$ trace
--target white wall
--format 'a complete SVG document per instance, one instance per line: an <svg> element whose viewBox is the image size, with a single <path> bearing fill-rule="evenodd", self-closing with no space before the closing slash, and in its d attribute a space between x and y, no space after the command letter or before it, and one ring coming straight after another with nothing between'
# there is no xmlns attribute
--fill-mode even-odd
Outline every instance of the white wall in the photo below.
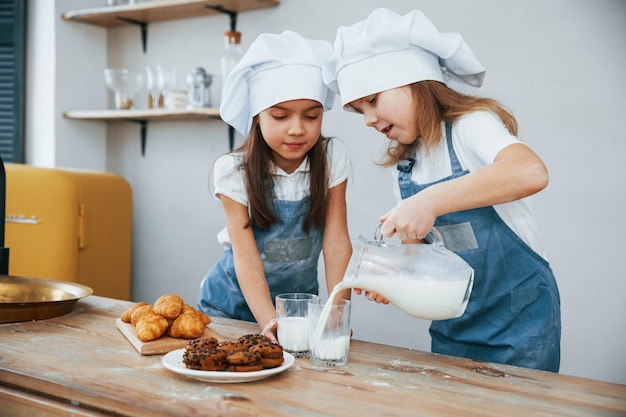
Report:
<svg viewBox="0 0 626 417"><path fill-rule="evenodd" d="M456 0L424 1L401 0L282 0L280 7L239 14L238 29L242 31L244 48L260 33L295 29L307 37L333 40L337 25L350 24L367 16L373 8L384 5L402 14L420 7L440 30L460 32L487 69L486 83L479 93L497 98L514 111L520 123L521 137L543 157L551 172L550 186L535 198L537 215L544 234L544 242L560 287L563 313L562 373L626 384L626 302L626 222L625 218L626 138L621 121L626 108L624 67L626 63L626 2L619 0L561 0L545 1ZM134 190L133 299L153 302L162 293L175 292L194 304L200 280L221 252L214 237L223 226L223 211L209 195L208 178L213 160L227 150L227 127L219 121L150 123L145 158L140 155L138 126L131 123L102 123L59 120L60 112L71 109L95 109L111 106L110 95L105 89L101 73L104 66L138 68L159 63L175 65L183 76L199 63L217 75L223 36L229 21L227 16L202 17L149 25L148 53L142 53L138 27L103 29L59 20L60 12L76 8L101 6L105 0L56 0L56 72L68 74L57 76L55 116L57 120L56 140L56 165L106 169L128 178ZM387 174L373 166L387 140L363 125L362 117L342 111L338 106L325 116L324 134L341 137L350 149L354 174L348 191L350 232L354 242L360 234L371 238L379 216L394 205ZM429 350L428 322L414 319L389 306L379 306L356 297L353 309L354 338ZM27 144L40 143L42 131L27 131ZM29 0L34 5L46 0Z"/></svg>
<svg viewBox="0 0 626 417"><path fill-rule="evenodd" d="M57 24L55 28L55 83L56 89L54 99L55 107L47 110L54 112L55 125L55 166L88 169L107 170L106 136L107 127L104 123L86 122L79 123L64 118L62 112L69 110L87 110L104 108L107 92L100 80L103 80L103 71L107 63L106 44L106 30L96 26L80 24L69 24L60 20L61 12L86 7L84 1L78 0L55 1ZM99 6L105 2L95 2ZM39 3L46 0L34 0Z"/></svg>
<svg viewBox="0 0 626 417"><path fill-rule="evenodd" d="M94 7L102 5L100 1L65 0L52 2L45 0L27 0L27 33L25 151L27 163L43 167L69 167L100 170L107 170L106 138L107 126L102 123L77 123L63 118L63 111L70 110L102 109L106 104L107 92L101 81L107 60L106 41L106 29L80 24L69 24L61 20L62 12L86 7L90 4Z"/></svg>
<svg viewBox="0 0 626 417"><path fill-rule="evenodd" d="M55 83L55 35L54 37L56 11L53 2L37 1L37 7L31 7L36 3L30 3L27 25L27 36L28 44L26 62L26 100L25 104L27 116L25 120L25 134L28 138L25 148L26 159L31 164L43 167L54 167L55 160L54 139L55 135L48 135L55 128L55 107L54 103Z"/></svg>

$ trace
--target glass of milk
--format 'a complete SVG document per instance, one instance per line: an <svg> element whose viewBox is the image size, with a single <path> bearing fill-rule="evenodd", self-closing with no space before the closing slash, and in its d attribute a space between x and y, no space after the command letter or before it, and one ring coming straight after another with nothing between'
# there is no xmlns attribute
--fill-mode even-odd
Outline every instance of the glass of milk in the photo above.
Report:
<svg viewBox="0 0 626 417"><path fill-rule="evenodd" d="M278 323L277 334L278 340L283 349L298 358L302 358L309 357L311 353L309 345L309 325L307 320L308 304L311 300L315 300L319 297L315 294L301 293L286 293L277 295L275 299L277 323Z"/></svg>
<svg viewBox="0 0 626 417"><path fill-rule="evenodd" d="M323 366L342 366L347 364L348 360L350 344L350 325L351 303L349 300L336 299L333 297L328 300L319 299L311 300L308 307L309 317L309 330L311 353L311 361L314 365Z"/></svg>

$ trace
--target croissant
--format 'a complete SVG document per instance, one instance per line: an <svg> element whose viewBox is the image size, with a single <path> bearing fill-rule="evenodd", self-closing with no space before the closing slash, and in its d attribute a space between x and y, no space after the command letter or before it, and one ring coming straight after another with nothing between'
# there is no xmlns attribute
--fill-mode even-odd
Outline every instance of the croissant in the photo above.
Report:
<svg viewBox="0 0 626 417"><path fill-rule="evenodd" d="M186 313L193 312L197 312L197 311L194 307L190 305L185 303L182 308L181 314Z"/></svg>
<svg viewBox="0 0 626 417"><path fill-rule="evenodd" d="M131 323L131 315L134 310L139 307L148 304L145 302L139 302L135 304L134 304L127 309L121 316L121 320L127 323Z"/></svg>
<svg viewBox="0 0 626 417"><path fill-rule="evenodd" d="M184 304L183 300L180 296L172 294L163 295L157 299L154 305L154 312L168 319L174 319L180 315L183 309Z"/></svg>
<svg viewBox="0 0 626 417"><path fill-rule="evenodd" d="M188 312L192 312L198 315L198 317L202 320L205 325L207 325L211 323L211 321L210 317L201 311L187 304L184 304L183 307L181 314Z"/></svg>
<svg viewBox="0 0 626 417"><path fill-rule="evenodd" d="M168 335L175 338L180 338L191 339L200 337L204 332L206 326L204 322L198 314L197 310L193 309L180 314L171 324L167 332Z"/></svg>
<svg viewBox="0 0 626 417"><path fill-rule="evenodd" d="M148 313L141 318L137 323L135 328L136 330L137 336L142 342L146 342L158 339L165 333L170 323L163 316L153 313Z"/></svg>
<svg viewBox="0 0 626 417"><path fill-rule="evenodd" d="M205 326L210 324L211 322L211 317L201 311L197 310L197 312L203 322Z"/></svg>
<svg viewBox="0 0 626 417"><path fill-rule="evenodd" d="M145 304L138 307L132 311L131 316L131 324L136 327L136 326L138 322L144 315L149 314L154 312L153 310L153 306L149 304Z"/></svg>

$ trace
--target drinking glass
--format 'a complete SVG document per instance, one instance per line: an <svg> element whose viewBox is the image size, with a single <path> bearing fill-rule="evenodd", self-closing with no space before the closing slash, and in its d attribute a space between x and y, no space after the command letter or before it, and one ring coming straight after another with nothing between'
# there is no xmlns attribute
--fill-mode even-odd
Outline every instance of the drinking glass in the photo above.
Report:
<svg viewBox="0 0 626 417"><path fill-rule="evenodd" d="M334 299L330 301L318 298L310 301L308 307L308 316L311 356L310 354L311 361L314 365L325 366L342 366L348 364L348 359L350 344L350 324L351 304L350 300Z"/></svg>
<svg viewBox="0 0 626 417"><path fill-rule="evenodd" d="M176 67L167 67L160 65L156 65L157 79L157 84L158 88L161 93L158 104L161 108L165 107L165 102L170 91L175 88L176 84Z"/></svg>
<svg viewBox="0 0 626 417"><path fill-rule="evenodd" d="M146 66L146 88L149 94L148 108L159 108L159 98L161 94L157 78L157 69L149 66Z"/></svg>
<svg viewBox="0 0 626 417"><path fill-rule="evenodd" d="M305 293L286 293L276 296L276 313L278 326L277 331L278 340L284 350L292 354L296 357L301 358L310 356L308 325L307 316L308 304L311 300L318 299L317 295Z"/></svg>
<svg viewBox="0 0 626 417"><path fill-rule="evenodd" d="M133 108L133 97L137 91L141 89L143 85L143 74L123 68L118 69L110 68L104 69L105 81L107 87L113 91L115 95L115 108L119 110L124 109L129 109Z"/></svg>

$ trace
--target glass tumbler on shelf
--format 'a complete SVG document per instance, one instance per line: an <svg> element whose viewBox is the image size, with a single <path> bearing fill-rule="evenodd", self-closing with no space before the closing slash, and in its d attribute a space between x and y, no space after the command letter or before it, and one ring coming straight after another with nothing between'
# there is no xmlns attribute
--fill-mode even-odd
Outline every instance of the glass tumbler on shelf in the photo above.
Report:
<svg viewBox="0 0 626 417"><path fill-rule="evenodd" d="M146 88L148 92L148 108L152 109L154 108L158 108L161 94L157 78L157 72L156 67L146 66Z"/></svg>
<svg viewBox="0 0 626 417"><path fill-rule="evenodd" d="M161 94L159 98L158 107L163 109L165 106L165 102L170 91L174 89L176 86L177 75L175 67L167 67L160 65L156 65L157 82L157 86Z"/></svg>
<svg viewBox="0 0 626 417"><path fill-rule="evenodd" d="M133 108L133 96L142 88L144 79L142 73L136 72L123 68L118 69L112 68L108 68L104 70L106 86L115 93L115 108L118 110L127 110Z"/></svg>

